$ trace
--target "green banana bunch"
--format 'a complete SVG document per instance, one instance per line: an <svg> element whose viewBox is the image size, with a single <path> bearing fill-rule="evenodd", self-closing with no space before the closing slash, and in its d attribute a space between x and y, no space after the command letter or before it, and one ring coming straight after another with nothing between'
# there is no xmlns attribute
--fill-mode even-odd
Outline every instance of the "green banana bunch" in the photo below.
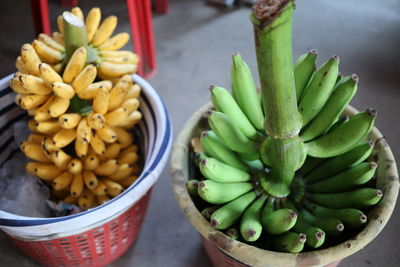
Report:
<svg viewBox="0 0 400 267"><path fill-rule="evenodd" d="M367 137L373 126L377 111L370 109L351 116L343 116L343 112L358 89L358 75L344 76L339 73L339 57L333 56L320 67L316 67L317 53L314 49L298 58L294 65L292 61L291 38L291 25L294 6L293 0L259 1L255 5L250 18L254 25L257 59L261 88L257 91L251 71L239 53L233 53L231 69L232 92L218 86L209 87L213 108L204 114L209 127L205 127L196 141L194 164L198 169L192 171L204 177L202 181L192 180L186 184L193 201L199 201L203 216L215 227L234 239L262 246L267 241L273 250L296 253L302 251L306 245L308 249L317 249L325 245L338 243L344 231L352 234L367 222L366 208L376 205L383 196L383 192L375 187L374 176L378 165L370 160L374 145ZM278 13L269 13L270 8L280 9Z"/></svg>

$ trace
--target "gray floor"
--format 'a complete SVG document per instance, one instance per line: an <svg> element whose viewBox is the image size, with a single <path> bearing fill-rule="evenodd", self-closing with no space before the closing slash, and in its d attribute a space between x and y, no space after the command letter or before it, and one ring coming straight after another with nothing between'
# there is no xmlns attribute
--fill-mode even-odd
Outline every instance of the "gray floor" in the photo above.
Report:
<svg viewBox="0 0 400 267"><path fill-rule="evenodd" d="M398 123L398 114L400 114L400 5L398 0L377 1L373 0L340 0L334 1L311 0L298 2L294 23L294 55L297 56L311 48L316 48L320 55L320 63L332 55L337 53L341 58L341 72L345 74L357 73L361 79L358 94L351 104L361 109L372 107L378 110L379 114L376 124L385 135L396 157L400 158L400 127ZM171 12L165 16L155 15L154 26L156 36L159 70L158 75L150 81L163 98L171 115L176 136L188 117L209 98L208 85L213 84L229 87L230 54L239 50L255 71L255 58L251 24L248 19L249 10L245 8L226 10L207 5L201 0L171 0ZM198 267L211 265L201 246L199 236L185 218L175 202L172 193L168 168L166 168L155 188L147 216L136 244L124 256L109 266L139 266L144 267L169 266L174 267L187 266ZM1 64L0 73L1 77L14 71L13 62L22 43L31 41L33 37L28 1L1 0L2 15L0 19L1 30L0 55ZM361 251L343 261L341 266L399 266L400 256L400 235L398 231L400 223L399 207L397 207L387 226L377 238ZM1 234L0 239L0 266L38 266L24 256ZM85 13L92 5L98 5L103 8L105 14L118 14L120 23L119 30L128 30L124 1L81 1ZM58 14L61 9L56 2L51 1L50 6L54 14Z"/></svg>

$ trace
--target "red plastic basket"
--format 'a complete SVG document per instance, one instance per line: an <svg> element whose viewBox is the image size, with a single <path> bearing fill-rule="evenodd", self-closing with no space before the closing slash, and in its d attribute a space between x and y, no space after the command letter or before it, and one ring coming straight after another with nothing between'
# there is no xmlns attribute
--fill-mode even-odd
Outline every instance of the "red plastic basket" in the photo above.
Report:
<svg viewBox="0 0 400 267"><path fill-rule="evenodd" d="M150 189L137 203L116 218L100 226L79 234L43 241L29 241L19 240L9 235L9 237L24 253L44 266L87 266L94 267L103 266L113 261L122 255L135 241L146 213L151 193Z"/></svg>

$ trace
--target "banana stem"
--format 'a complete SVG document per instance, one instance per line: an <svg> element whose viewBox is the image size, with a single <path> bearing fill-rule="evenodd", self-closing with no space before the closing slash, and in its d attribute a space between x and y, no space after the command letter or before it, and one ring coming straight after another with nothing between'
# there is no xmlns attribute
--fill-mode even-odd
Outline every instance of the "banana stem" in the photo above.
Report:
<svg viewBox="0 0 400 267"><path fill-rule="evenodd" d="M282 0L278 1L260 0L255 4L251 17L254 27L256 50L258 67L261 85L261 91L266 115L265 126L266 133L276 139L285 139L297 136L301 128L302 124L300 116L297 109L297 104L293 70L292 53L292 19L294 8L293 0Z"/></svg>

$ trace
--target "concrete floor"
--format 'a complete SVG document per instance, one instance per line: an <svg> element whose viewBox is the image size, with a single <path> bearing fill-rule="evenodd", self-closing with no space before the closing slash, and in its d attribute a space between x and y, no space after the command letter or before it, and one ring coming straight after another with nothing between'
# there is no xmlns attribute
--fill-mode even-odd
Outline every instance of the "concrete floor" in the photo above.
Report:
<svg viewBox="0 0 400 267"><path fill-rule="evenodd" d="M341 57L341 72L345 74L357 73L360 78L359 92L351 104L363 110L369 107L377 108L379 115L376 124L387 138L396 158L400 158L400 127L398 123L400 92L400 4L398 0L374 1L341 0L333 1L310 0L298 1L294 22L294 55L297 56L311 48L316 48L320 55L320 63L335 53ZM167 15L153 17L157 46L159 74L150 81L163 98L171 115L176 136L188 117L209 98L208 85L213 84L229 87L230 54L235 51L240 51L255 73L255 58L251 24L248 19L249 10L245 8L226 10L207 5L201 0L170 0L171 12ZM155 187L147 216L136 244L124 255L110 266L130 266L153 267L159 266L186 267L210 266L210 262L201 246L199 236L178 208L172 193L168 168L166 168ZM14 71L13 63L22 44L31 41L33 37L28 1L4 0L0 5L2 12L0 19L1 31L0 54L0 73L1 77ZM399 266L400 256L400 234L398 230L400 223L399 207L398 205L391 219L381 234L363 250L344 260L340 266ZM0 239L0 266L38 266L33 262L24 256L1 234ZM92 1L80 1L86 13L91 6L99 5L105 14L114 14L119 16L119 31L128 31L128 23L124 1ZM58 15L61 10L57 1L50 1L51 11Z"/></svg>

